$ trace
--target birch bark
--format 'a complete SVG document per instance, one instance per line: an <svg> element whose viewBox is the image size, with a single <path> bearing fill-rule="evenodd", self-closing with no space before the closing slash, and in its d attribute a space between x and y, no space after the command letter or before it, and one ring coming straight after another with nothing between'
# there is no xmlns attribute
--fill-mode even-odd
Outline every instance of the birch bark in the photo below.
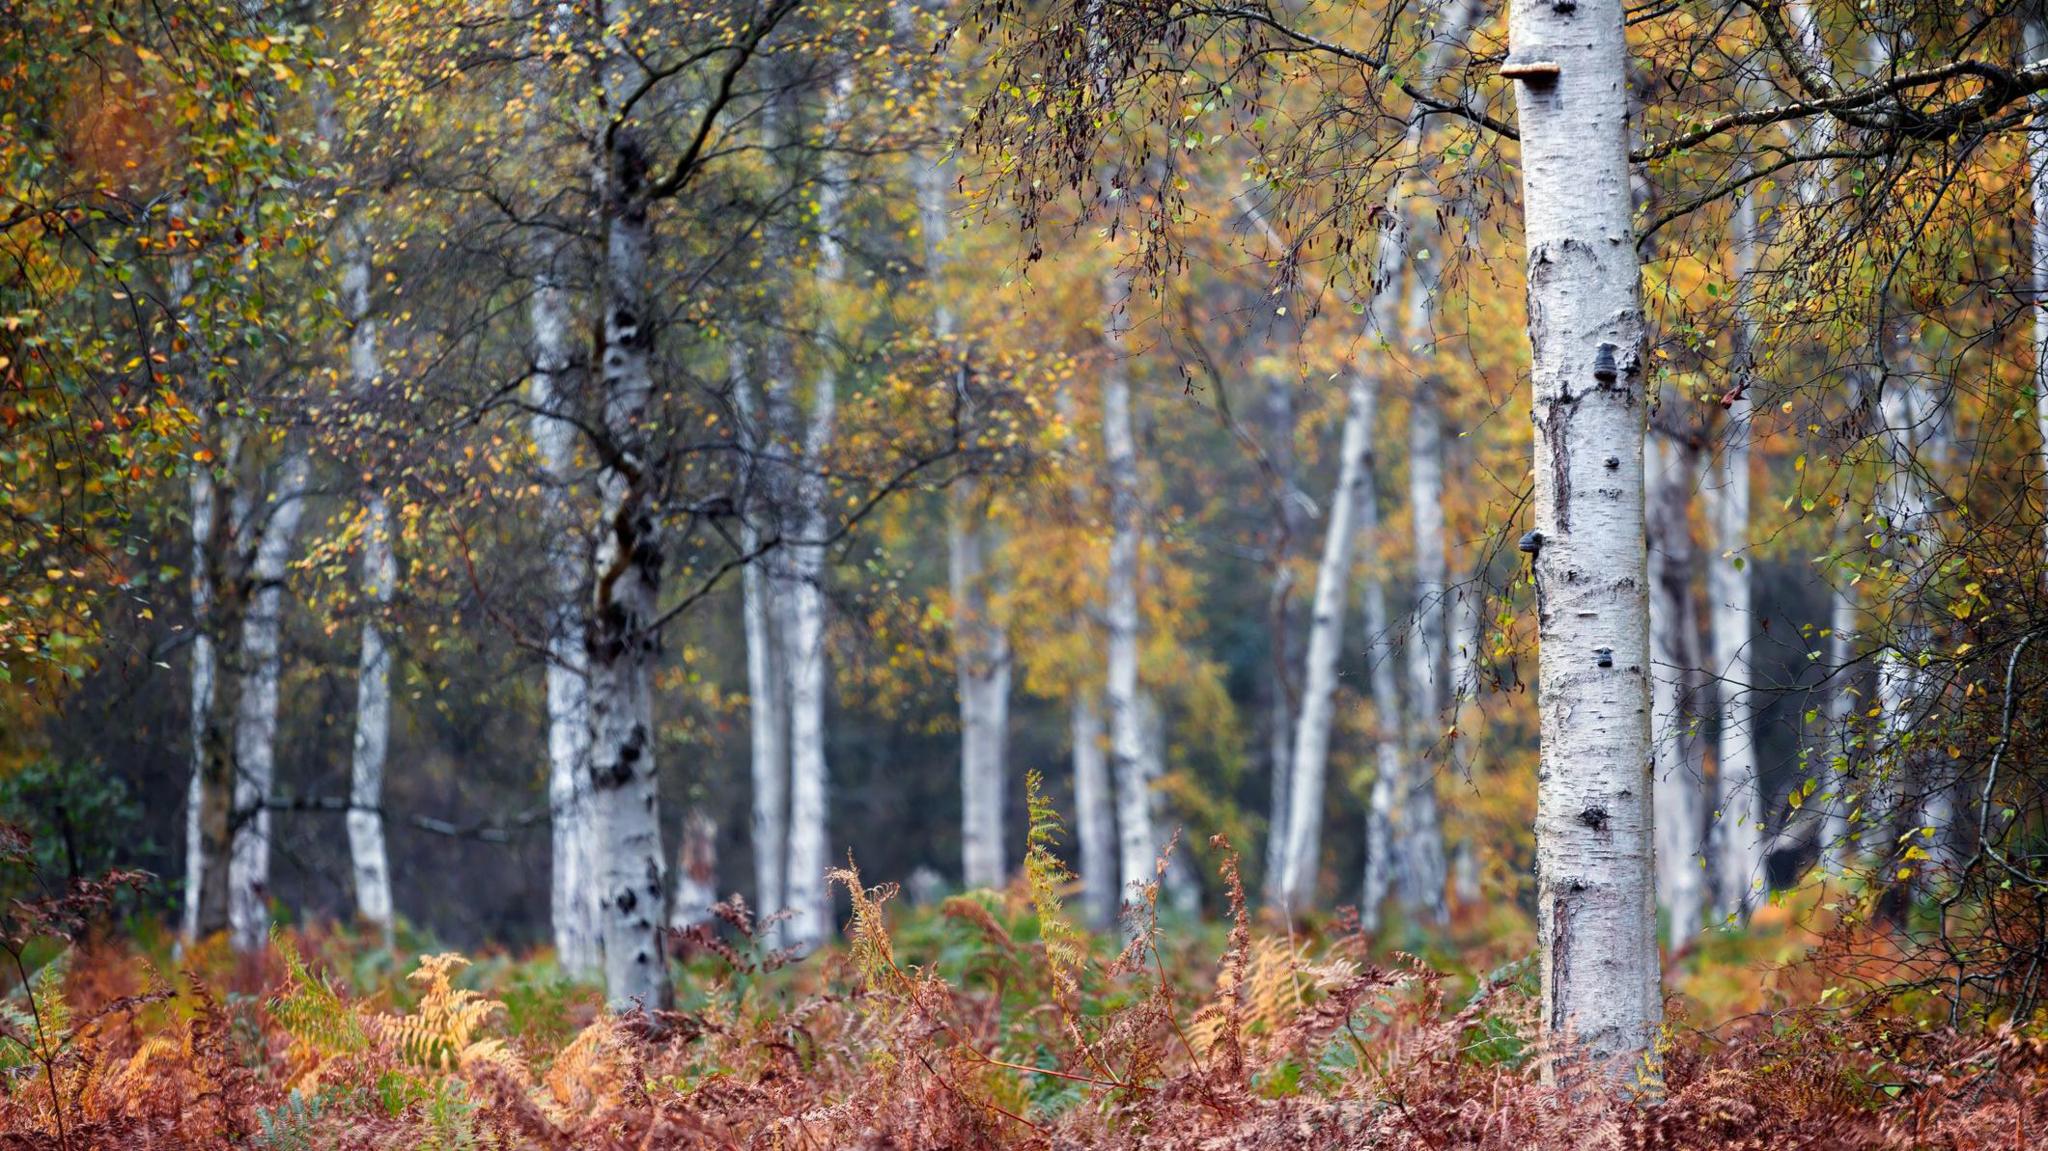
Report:
<svg viewBox="0 0 2048 1151"><path fill-rule="evenodd" d="M772 451L772 433L763 425L746 350L735 342L728 351L746 454L742 487L741 545L751 557L742 573L743 623L746 646L749 708L752 847L756 879L756 913L764 922L782 909L787 848L789 769L787 738L789 719L784 692L787 670L781 657L781 638L774 625L779 612L774 601L779 582L769 571L780 557L764 551L763 524L773 524L776 509L766 452Z"/></svg>
<svg viewBox="0 0 2048 1151"><path fill-rule="evenodd" d="M836 418L837 366L825 359L814 376L804 453L805 467L797 489L802 538L791 547L793 615L789 639L791 788L787 908L793 913L786 927L786 940L796 950L809 951L822 944L831 932L830 896L824 879L828 867L828 773L825 716L827 689L824 588L827 484L825 471ZM844 275L844 252L837 233L845 191L843 171L836 159L828 159L820 178L816 277L824 300L825 345L829 346L831 292ZM824 119L836 127L842 120L852 91L850 72L836 80Z"/></svg>
<svg viewBox="0 0 2048 1151"><path fill-rule="evenodd" d="M1120 902L1116 857L1115 813L1108 768L1103 750L1104 730L1092 691L1076 690L1069 711L1077 829L1084 910L1091 927L1104 931L1115 923Z"/></svg>
<svg viewBox="0 0 2048 1151"><path fill-rule="evenodd" d="M1692 578L1696 562L1688 507L1701 478L1697 450L1653 429L1646 442L1647 528L1651 573L1650 626L1654 693L1653 734L1655 763L1654 800L1658 896L1667 920L1669 945L1674 952L1685 947L1700 929L1707 907L1704 830L1705 812L1700 739L1695 727L1696 675L1702 664Z"/></svg>
<svg viewBox="0 0 2048 1151"><path fill-rule="evenodd" d="M1152 783L1147 768L1139 694L1140 623L1138 581L1142 533L1141 502L1127 358L1127 316L1131 286L1128 274L1118 269L1105 276L1103 340L1106 354L1102 378L1102 429L1111 518L1104 619L1107 636L1107 684L1105 694L1109 723L1111 772L1115 788L1122 900L1128 905L1140 902L1152 878L1160 841L1153 821Z"/></svg>
<svg viewBox="0 0 2048 1151"><path fill-rule="evenodd" d="M1377 384L1365 371L1353 371L1347 387L1347 411L1340 444L1338 488L1331 500L1312 601L1303 685L1292 753L1292 786L1285 823L1286 838L1276 896L1283 913L1294 914L1309 909L1315 900L1336 680L1360 509L1369 495L1373 428L1376 420Z"/></svg>
<svg viewBox="0 0 2048 1151"><path fill-rule="evenodd" d="M272 822L269 806L275 779L275 745L280 689L283 586L294 542L303 513L310 468L306 445L295 435L288 439L265 507L236 518L257 531L255 550L248 569L249 592L239 646L241 685L236 703L233 760L235 767L232 834L228 872L228 916L231 941L238 952L259 952L268 942L269 921L267 904Z"/></svg>
<svg viewBox="0 0 2048 1151"><path fill-rule="evenodd" d="M1751 652L1753 583L1747 550L1750 509L1750 431L1756 333L1752 312L1758 241L1754 194L1742 194L1736 201L1731 227L1734 253L1735 331L1724 438L1706 492L1716 551L1708 568L1709 621L1720 715L1717 737L1716 911L1720 916L1746 919L1764 893L1763 856L1768 803L1757 762Z"/></svg>
<svg viewBox="0 0 2048 1151"><path fill-rule="evenodd" d="M1653 875L1647 578L1642 461L1645 414L1639 269L1632 231L1626 81L1628 55L1621 0L1582 0L1574 5L1512 0L1509 18L1510 59L1548 65L1516 79L1536 436L1533 576L1538 596L1540 755L1536 833L1543 1020L1549 1033L1572 1036L1588 1058L1619 1080L1634 1074L1661 1018Z"/></svg>
<svg viewBox="0 0 2048 1151"><path fill-rule="evenodd" d="M2048 96L2037 96L2033 102L2035 114L2027 135L2028 180L2032 210L2030 252L2033 323L2034 386L2044 471L2048 471ZM2032 19L2025 28L2028 58L2036 62L2048 57L2048 23Z"/></svg>

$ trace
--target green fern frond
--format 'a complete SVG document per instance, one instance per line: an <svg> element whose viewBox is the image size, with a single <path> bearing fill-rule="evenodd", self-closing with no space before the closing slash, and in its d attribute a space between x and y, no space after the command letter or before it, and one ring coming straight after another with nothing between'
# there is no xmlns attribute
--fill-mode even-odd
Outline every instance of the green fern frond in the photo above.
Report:
<svg viewBox="0 0 2048 1151"><path fill-rule="evenodd" d="M1037 917L1050 975L1064 997L1070 997L1079 991L1079 974L1085 952L1079 933L1064 917L1060 890L1074 879L1054 850L1060 841L1063 825L1056 809L1044 792L1041 774L1034 769L1026 774L1028 825L1024 868L1028 892Z"/></svg>
<svg viewBox="0 0 2048 1151"><path fill-rule="evenodd" d="M273 931L271 943L285 963L288 978L284 989L267 1003L270 1015L287 1034L321 1059L366 1050L370 1040L356 1011L335 992L325 979L311 969L289 936L280 931Z"/></svg>

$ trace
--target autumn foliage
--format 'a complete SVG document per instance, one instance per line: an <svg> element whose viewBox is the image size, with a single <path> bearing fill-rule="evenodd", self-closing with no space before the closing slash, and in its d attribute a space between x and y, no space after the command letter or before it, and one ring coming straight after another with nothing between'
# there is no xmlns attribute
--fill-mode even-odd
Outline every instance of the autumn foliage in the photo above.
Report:
<svg viewBox="0 0 2048 1151"><path fill-rule="evenodd" d="M1009 891L953 897L934 914L895 915L891 887L868 888L852 867L835 872L854 909L845 947L794 963L736 898L681 940L689 969L678 1011L615 1014L549 973L549 962L424 955L395 979L382 949L331 930L279 934L265 957L236 960L214 941L188 950L174 975L146 943L105 943L89 931L110 890L101 883L14 905L7 940L20 984L4 1005L0 1144L9 1147L529 1148L726 1147L1388 1147L1419 1148L2024 1147L2048 1125L2048 1038L2009 1026L1932 1029L1883 1007L1797 1007L1750 1016L1714 1034L1672 1026L1648 1087L1621 1098L1572 1073L1569 1050L1540 1047L1525 963L1458 981L1403 955L1375 963L1367 940L1340 922L1316 936L1255 930L1227 843L1212 844L1235 916L1219 956L1167 940L1148 911L1132 919L1120 951L1069 926L1059 898L1068 886L1042 806L1023 880Z"/></svg>

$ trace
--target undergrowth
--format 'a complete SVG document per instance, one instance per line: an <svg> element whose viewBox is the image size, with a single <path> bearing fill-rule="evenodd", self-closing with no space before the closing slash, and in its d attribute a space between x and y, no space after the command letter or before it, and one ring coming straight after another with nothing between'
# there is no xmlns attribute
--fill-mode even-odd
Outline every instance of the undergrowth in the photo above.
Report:
<svg viewBox="0 0 2048 1151"><path fill-rule="evenodd" d="M1060 901L1073 882L1057 858L1058 819L1034 800L1027 863L1012 890L955 896L930 915L898 916L892 886L870 887L851 865L832 874L854 907L844 946L797 964L737 899L676 942L683 966L676 1012L614 1016L543 963L425 954L401 980L361 955L372 945L329 932L279 933L265 957L236 960L215 940L190 948L175 975L133 943L97 940L84 929L100 890L14 918L9 950L19 958L35 940L69 940L0 1006L0 1147L117 1148L914 1148L1672 1148L1775 1147L2024 1148L2048 1130L2048 1042L2010 1023L1946 1029L1892 1010L1811 1002L1756 1011L1710 1033L1675 1021L1662 1039L1656 1085L1627 1098L1543 1068L1570 1064L1536 1040L1533 974L1522 961L1456 980L1409 956L1376 954L1345 924L1319 934L1282 933L1253 924L1228 844L1211 844L1230 896L1227 936L1167 943L1149 895L1115 939L1094 938L1074 926Z"/></svg>

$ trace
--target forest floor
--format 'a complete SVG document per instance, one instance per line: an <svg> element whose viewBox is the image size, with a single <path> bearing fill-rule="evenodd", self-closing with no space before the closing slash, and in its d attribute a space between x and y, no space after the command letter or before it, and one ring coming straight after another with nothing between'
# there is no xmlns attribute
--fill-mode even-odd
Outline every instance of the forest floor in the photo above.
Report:
<svg viewBox="0 0 2048 1151"><path fill-rule="evenodd" d="M1057 908L1058 875L1030 871L1015 887L907 910L842 874L855 911L844 943L798 962L770 948L742 907L680 938L674 1011L607 1015L595 988L564 978L549 955L457 957L334 927L280 930L263 956L235 956L216 938L183 953L161 929L18 942L35 994L7 999L0 1055L0 1148L210 1148L1129 1147L1651 1148L1772 1147L2027 1148L2048 1129L2048 1042L2041 1031L1981 1020L1952 1026L1938 998L1868 994L1899 974L1880 941L1826 933L1823 895L1805 891L1763 910L1745 932L1715 932L1669 966L1670 1016L1644 1087L1623 1095L1543 1070L1558 1054L1537 1043L1531 931L1514 910L1467 914L1416 957L1367 939L1341 918L1290 932L1251 924L1146 926L1133 944L1080 933Z"/></svg>

